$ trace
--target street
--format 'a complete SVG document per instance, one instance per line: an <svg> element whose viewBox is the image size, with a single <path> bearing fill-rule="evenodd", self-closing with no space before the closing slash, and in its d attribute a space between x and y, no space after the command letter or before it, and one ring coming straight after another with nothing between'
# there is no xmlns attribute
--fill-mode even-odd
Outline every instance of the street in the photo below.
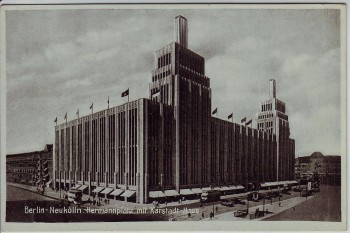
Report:
<svg viewBox="0 0 350 233"><path fill-rule="evenodd" d="M264 220L267 221L324 221L337 222L341 221L341 187L337 186L321 185L321 192L314 195L314 198L308 200L296 206L281 213L275 215Z"/></svg>

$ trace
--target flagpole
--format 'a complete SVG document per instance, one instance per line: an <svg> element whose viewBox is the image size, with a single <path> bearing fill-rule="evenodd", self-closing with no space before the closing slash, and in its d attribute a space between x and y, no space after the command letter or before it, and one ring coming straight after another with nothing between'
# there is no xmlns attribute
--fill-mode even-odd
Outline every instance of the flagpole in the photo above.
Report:
<svg viewBox="0 0 350 233"><path fill-rule="evenodd" d="M129 98L130 94L129 87L128 89L128 104L129 102Z"/></svg>

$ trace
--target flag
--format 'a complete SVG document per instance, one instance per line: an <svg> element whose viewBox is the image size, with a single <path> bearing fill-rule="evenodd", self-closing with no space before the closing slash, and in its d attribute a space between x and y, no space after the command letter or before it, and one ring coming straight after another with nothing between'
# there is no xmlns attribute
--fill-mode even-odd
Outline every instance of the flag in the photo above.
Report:
<svg viewBox="0 0 350 233"><path fill-rule="evenodd" d="M228 119L232 118L233 117L233 113L231 113L228 117Z"/></svg>
<svg viewBox="0 0 350 233"><path fill-rule="evenodd" d="M108 106L109 109L109 95L108 98L108 102L107 100Z"/></svg>
<svg viewBox="0 0 350 233"><path fill-rule="evenodd" d="M79 110L78 108L76 114L78 117L79 119Z"/></svg>
<svg viewBox="0 0 350 233"><path fill-rule="evenodd" d="M245 124L246 126L252 123L252 119L250 120Z"/></svg>
<svg viewBox="0 0 350 233"><path fill-rule="evenodd" d="M216 107L212 113L212 115L216 114L217 113L217 109Z"/></svg>
<svg viewBox="0 0 350 233"><path fill-rule="evenodd" d="M57 116L54 121L54 123L57 123Z"/></svg>
<svg viewBox="0 0 350 233"><path fill-rule="evenodd" d="M124 97L129 95L129 89L128 89L122 93L121 97Z"/></svg>
<svg viewBox="0 0 350 233"><path fill-rule="evenodd" d="M246 122L246 117L245 117L241 120L241 124L242 123Z"/></svg>
<svg viewBox="0 0 350 233"><path fill-rule="evenodd" d="M93 107L93 102L90 107L91 110Z"/></svg>
<svg viewBox="0 0 350 233"><path fill-rule="evenodd" d="M67 119L67 111L64 118L66 121Z"/></svg>

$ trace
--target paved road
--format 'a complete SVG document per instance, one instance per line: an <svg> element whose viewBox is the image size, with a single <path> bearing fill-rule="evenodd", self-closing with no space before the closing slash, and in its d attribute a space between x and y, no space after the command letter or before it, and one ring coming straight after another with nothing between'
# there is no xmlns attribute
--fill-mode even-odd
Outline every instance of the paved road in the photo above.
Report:
<svg viewBox="0 0 350 233"><path fill-rule="evenodd" d="M264 221L322 221L337 222L341 221L341 187L337 186L321 185L321 192L314 195L314 198L308 200L290 209L266 219Z"/></svg>
<svg viewBox="0 0 350 233"><path fill-rule="evenodd" d="M186 221L201 220L209 217L210 212L214 210L215 215L220 214L231 212L238 210L245 210L247 207L247 205L236 204L234 207L229 207L221 205L220 202L215 202L213 203L205 203L201 208L200 203L194 203L179 207L180 206L176 206L181 210L187 207L189 209L193 209L193 210L197 209L199 213L191 214L190 217L182 211L180 211L176 214L169 215L172 220L182 221ZM295 197L297 197L301 194L298 192L291 192L291 195L282 195L281 201L289 199ZM257 202L249 201L249 208L257 206L263 205L263 199ZM269 209L271 205L271 200L265 200L265 209ZM279 198L272 198L273 205L278 205ZM244 197L240 199L247 201ZM174 206L169 208L175 208ZM202 214L203 214L204 212L204 218Z"/></svg>
<svg viewBox="0 0 350 233"><path fill-rule="evenodd" d="M7 197L6 201L10 202L15 201L23 201L30 200L43 201L45 200L50 201L54 200L54 199L37 194L26 190L15 187L11 185L7 185L7 187L6 191Z"/></svg>

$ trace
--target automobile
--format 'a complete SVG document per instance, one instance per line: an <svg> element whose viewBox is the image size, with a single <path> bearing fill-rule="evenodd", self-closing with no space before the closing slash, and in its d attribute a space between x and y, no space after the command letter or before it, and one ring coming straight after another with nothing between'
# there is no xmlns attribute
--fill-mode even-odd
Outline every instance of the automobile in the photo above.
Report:
<svg viewBox="0 0 350 233"><path fill-rule="evenodd" d="M286 189L284 189L280 192L283 194L291 195L291 193Z"/></svg>
<svg viewBox="0 0 350 233"><path fill-rule="evenodd" d="M312 191L311 190L303 189L301 192L301 196L304 197L310 196L312 193Z"/></svg>
<svg viewBox="0 0 350 233"><path fill-rule="evenodd" d="M201 201L204 202L208 202L219 201L220 199L220 191L214 190L210 190L203 192L201 195Z"/></svg>
<svg viewBox="0 0 350 233"><path fill-rule="evenodd" d="M235 198L231 199L231 203L232 201L235 205L236 204L246 205L246 201L244 201L238 198Z"/></svg>
<svg viewBox="0 0 350 233"><path fill-rule="evenodd" d="M234 205L234 203L232 201L228 200L222 200L221 202L221 206L222 205L230 207L233 207Z"/></svg>

